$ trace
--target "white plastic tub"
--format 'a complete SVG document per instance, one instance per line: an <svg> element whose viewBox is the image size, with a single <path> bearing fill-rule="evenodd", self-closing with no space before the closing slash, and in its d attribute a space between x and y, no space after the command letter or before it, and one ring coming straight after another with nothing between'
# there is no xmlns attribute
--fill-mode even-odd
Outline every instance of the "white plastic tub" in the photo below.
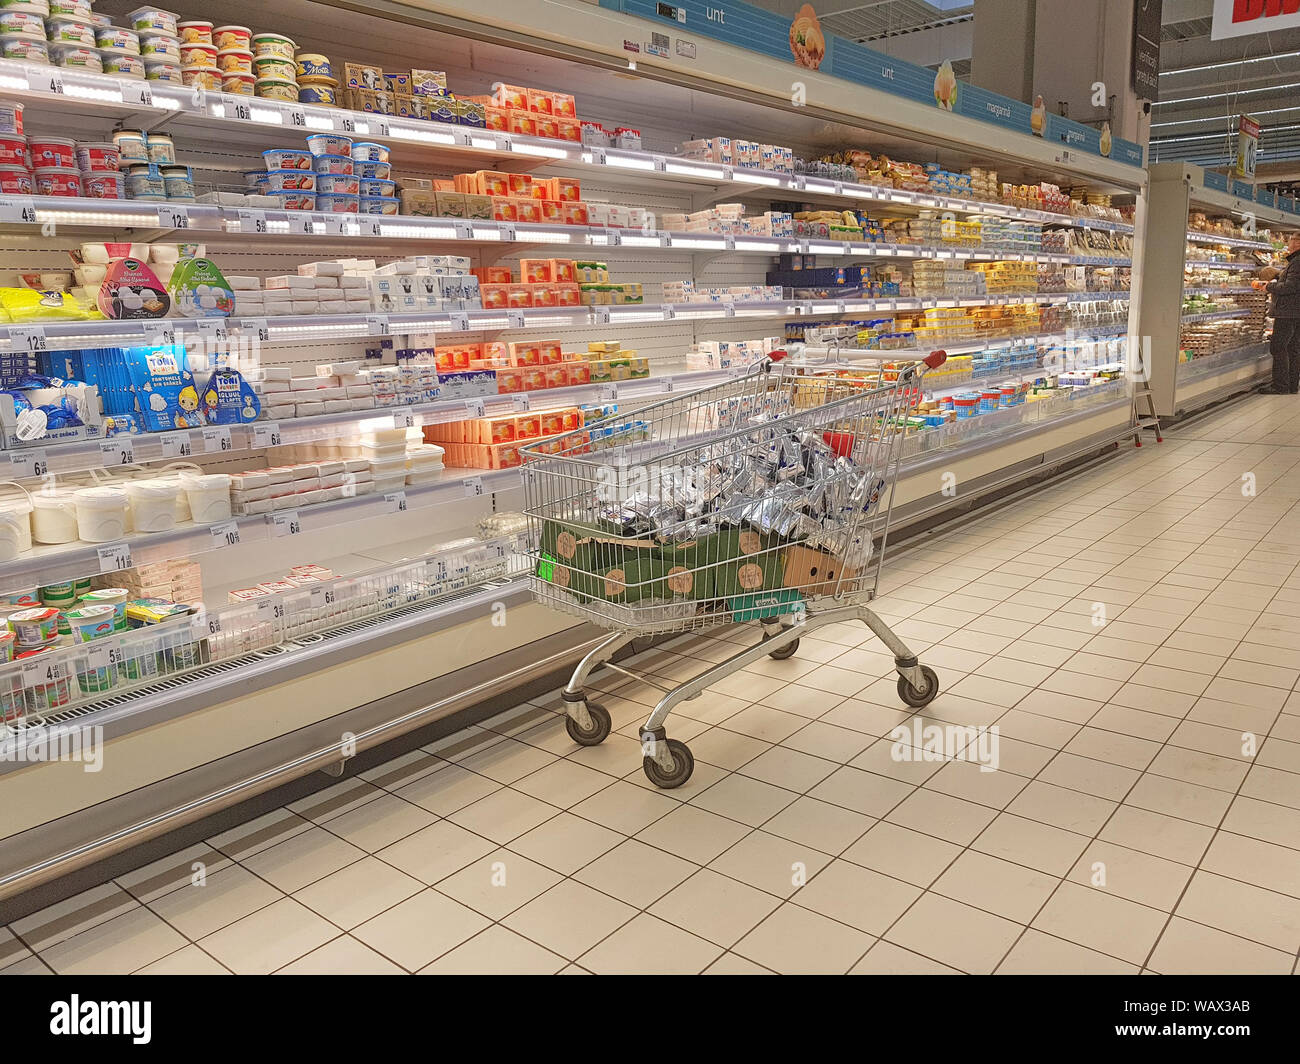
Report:
<svg viewBox="0 0 1300 1064"><path fill-rule="evenodd" d="M11 560L32 547L32 504L27 498L7 498L0 501L0 561Z"/></svg>
<svg viewBox="0 0 1300 1064"><path fill-rule="evenodd" d="M230 477L225 474L181 474L180 481L188 500L192 520L201 524L231 519L232 514L230 491Z"/></svg>
<svg viewBox="0 0 1300 1064"><path fill-rule="evenodd" d="M77 526L79 537L83 542L94 543L105 542L123 537L128 529L129 502L126 492L118 487L100 486L81 489L74 494Z"/></svg>
<svg viewBox="0 0 1300 1064"><path fill-rule="evenodd" d="M181 492L180 482L178 478L131 481L126 484L125 489L130 501L131 520L134 531L149 533L167 531L175 527L177 520L177 497Z"/></svg>
<svg viewBox="0 0 1300 1064"><path fill-rule="evenodd" d="M45 544L57 544L73 542L79 538L74 498L70 491L57 489L49 493L44 492L32 496L32 537L35 542Z"/></svg>

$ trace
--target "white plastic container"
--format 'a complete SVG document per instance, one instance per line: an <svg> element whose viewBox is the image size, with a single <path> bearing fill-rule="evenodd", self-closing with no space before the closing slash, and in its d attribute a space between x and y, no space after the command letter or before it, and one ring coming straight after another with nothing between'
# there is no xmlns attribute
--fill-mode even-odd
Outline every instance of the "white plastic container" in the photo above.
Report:
<svg viewBox="0 0 1300 1064"><path fill-rule="evenodd" d="M90 543L99 543L119 539L125 535L128 529L128 495L120 488L104 486L81 489L74 494L78 534L81 540Z"/></svg>
<svg viewBox="0 0 1300 1064"><path fill-rule="evenodd" d="M193 521L202 524L231 519L232 514L230 491L230 477L225 474L206 474L200 475L181 473L180 482L188 501Z"/></svg>
<svg viewBox="0 0 1300 1064"><path fill-rule="evenodd" d="M177 497L181 492L179 478L170 480L160 479L133 481L126 483L125 489L130 502L131 520L134 530L138 532L153 533L167 531L176 526Z"/></svg>
<svg viewBox="0 0 1300 1064"><path fill-rule="evenodd" d="M32 505L28 498L14 498L0 499L0 561L9 561L32 548Z"/></svg>
<svg viewBox="0 0 1300 1064"><path fill-rule="evenodd" d="M56 544L75 542L78 538L77 516L73 493L55 488L51 493L42 492L32 496L32 537L35 543Z"/></svg>

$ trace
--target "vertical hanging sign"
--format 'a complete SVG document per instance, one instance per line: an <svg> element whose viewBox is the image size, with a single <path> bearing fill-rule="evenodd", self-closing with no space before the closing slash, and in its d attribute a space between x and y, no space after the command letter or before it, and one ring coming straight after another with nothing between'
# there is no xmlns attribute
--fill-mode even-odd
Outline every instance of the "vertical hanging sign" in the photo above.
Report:
<svg viewBox="0 0 1300 1064"><path fill-rule="evenodd" d="M1250 116L1241 115L1239 121L1236 158L1233 171L1239 176L1250 178L1255 177L1260 130L1260 124Z"/></svg>
<svg viewBox="0 0 1300 1064"><path fill-rule="evenodd" d="M1162 18L1162 0L1134 0L1132 56L1131 63L1131 84L1136 97L1154 102L1158 99L1158 79L1159 73Z"/></svg>

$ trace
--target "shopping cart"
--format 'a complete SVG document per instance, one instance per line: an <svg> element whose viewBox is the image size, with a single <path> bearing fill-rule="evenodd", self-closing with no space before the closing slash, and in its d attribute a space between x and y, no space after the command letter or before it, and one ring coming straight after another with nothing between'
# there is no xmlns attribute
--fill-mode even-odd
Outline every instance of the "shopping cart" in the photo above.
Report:
<svg viewBox="0 0 1300 1064"><path fill-rule="evenodd" d="M895 657L899 697L911 707L924 707L938 694L938 679L867 605L877 591L901 443L925 370L941 365L947 356L940 350L919 361L887 367L891 352L857 353L878 360L874 372L848 371L838 363L794 365L779 352L725 383L665 399L626 415L609 416L574 432L521 446L533 591L545 605L611 631L579 663L563 693L568 734L580 745L599 745L611 731L611 714L586 694L587 677L600 666L636 677L611 659L637 636L696 632L756 621L762 639L665 692L640 730L645 773L660 788L680 787L693 773L693 757L685 744L666 736L665 722L672 708L765 655L784 660L797 652L801 635L827 624L860 619Z"/></svg>

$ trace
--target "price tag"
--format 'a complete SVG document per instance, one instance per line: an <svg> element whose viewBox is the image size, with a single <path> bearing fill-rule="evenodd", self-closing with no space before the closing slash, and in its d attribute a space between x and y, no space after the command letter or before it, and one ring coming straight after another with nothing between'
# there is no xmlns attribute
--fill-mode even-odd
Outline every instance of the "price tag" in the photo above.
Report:
<svg viewBox="0 0 1300 1064"><path fill-rule="evenodd" d="M723 236L724 248L725 251L736 251L736 239L734 235L727 234Z"/></svg>
<svg viewBox="0 0 1300 1064"><path fill-rule="evenodd" d="M376 238L382 237L383 233L381 218L374 216L358 216L358 223L361 236Z"/></svg>
<svg viewBox="0 0 1300 1064"><path fill-rule="evenodd" d="M203 430L202 435L205 453L221 453L233 450L233 444L230 427L208 427Z"/></svg>
<svg viewBox="0 0 1300 1064"><path fill-rule="evenodd" d="M381 336L387 336L391 334L390 322L387 315L367 315L366 320L367 329L370 335Z"/></svg>
<svg viewBox="0 0 1300 1064"><path fill-rule="evenodd" d="M449 312L448 316L450 324L450 331L457 332L468 332L470 329L468 314L464 312Z"/></svg>
<svg viewBox="0 0 1300 1064"><path fill-rule="evenodd" d="M335 131L353 135L356 131L356 124L354 119L346 114L336 113L333 117L334 127Z"/></svg>
<svg viewBox="0 0 1300 1064"><path fill-rule="evenodd" d="M517 231L515 223L509 222L503 222L499 224L500 238L502 242L515 242L517 239Z"/></svg>
<svg viewBox="0 0 1300 1064"><path fill-rule="evenodd" d="M672 238L670 232L660 231L658 235L659 239L660 247L667 248L672 246Z"/></svg>
<svg viewBox="0 0 1300 1064"><path fill-rule="evenodd" d="M654 172L667 173L667 161L665 157L661 155L652 155L652 164Z"/></svg>
<svg viewBox="0 0 1300 1064"><path fill-rule="evenodd" d="M45 476L49 472L47 452L44 448L34 448L10 453L9 457L11 474L17 478Z"/></svg>
<svg viewBox="0 0 1300 1064"><path fill-rule="evenodd" d="M466 399L465 406L470 418L480 418L485 416L484 400L480 399Z"/></svg>
<svg viewBox="0 0 1300 1064"><path fill-rule="evenodd" d="M496 150L500 152L512 152L513 148L513 143L510 135L499 134L495 134L493 138Z"/></svg>
<svg viewBox="0 0 1300 1064"><path fill-rule="evenodd" d="M721 168L722 172L722 182L731 182L735 180L734 168L729 166L724 166Z"/></svg>
<svg viewBox="0 0 1300 1064"><path fill-rule="evenodd" d="M23 663L22 671L22 680L25 687L38 687L66 680L70 674L69 665L67 661L51 661L44 658L41 658Z"/></svg>
<svg viewBox="0 0 1300 1064"><path fill-rule="evenodd" d="M96 551L98 560L99 572L104 573L116 572L132 568L132 560L130 544L123 542L96 547Z"/></svg>
<svg viewBox="0 0 1300 1064"><path fill-rule="evenodd" d="M671 393L674 389L673 377L665 377L659 380L659 390L665 393Z"/></svg>
<svg viewBox="0 0 1300 1064"><path fill-rule="evenodd" d="M257 449L281 446L282 442L281 428L278 422L263 422L252 425L252 448Z"/></svg>
<svg viewBox="0 0 1300 1064"><path fill-rule="evenodd" d="M217 549L224 547L237 545L241 542L239 524L232 520L211 526L210 533L212 548Z"/></svg>
<svg viewBox="0 0 1300 1064"><path fill-rule="evenodd" d="M607 402L615 402L618 398L618 385L614 382L600 384L597 393L600 400Z"/></svg>
<svg viewBox="0 0 1300 1064"><path fill-rule="evenodd" d="M506 311L507 327L515 329L527 327L527 321L526 316L523 310L515 309Z"/></svg>
<svg viewBox="0 0 1300 1064"><path fill-rule="evenodd" d="M388 493L384 495L385 512L389 513L400 512L406 512L408 508L406 495L404 491Z"/></svg>
<svg viewBox="0 0 1300 1064"><path fill-rule="evenodd" d="M195 635L201 638L206 635L210 637L220 635L223 630L223 624L220 616L216 614L208 614L202 613L195 618L193 630Z"/></svg>
<svg viewBox="0 0 1300 1064"><path fill-rule="evenodd" d="M287 223L290 235L316 235L312 216L303 211L286 211L284 219Z"/></svg>
<svg viewBox="0 0 1300 1064"><path fill-rule="evenodd" d="M307 126L307 116L304 110L294 108L290 110L287 117L287 124L290 128L299 129L305 129Z"/></svg>
<svg viewBox="0 0 1300 1064"><path fill-rule="evenodd" d="M836 314L843 314L847 312L847 308L846 301L842 300L836 301Z"/></svg>
<svg viewBox="0 0 1300 1064"><path fill-rule="evenodd" d="M843 182L833 182L833 191L836 196L843 196L844 192Z"/></svg>
<svg viewBox="0 0 1300 1064"><path fill-rule="evenodd" d="M794 175L791 180L791 188L796 191L802 191L806 190L806 177L802 175Z"/></svg>
<svg viewBox="0 0 1300 1064"><path fill-rule="evenodd" d="M249 103L237 100L226 104L228 113L233 118L242 121L252 121L251 106Z"/></svg>
<svg viewBox="0 0 1300 1064"><path fill-rule="evenodd" d="M29 353L37 353L49 351L46 333L44 327L29 325L19 326L9 326L8 333L11 343L16 347Z"/></svg>
<svg viewBox="0 0 1300 1064"><path fill-rule="evenodd" d="M526 412L530 410L530 398L528 394L524 393L517 393L512 395L512 405L514 410L518 412Z"/></svg>
<svg viewBox="0 0 1300 1064"><path fill-rule="evenodd" d="M399 429L408 429L416 427L416 416L412 408L407 407L397 409L393 411L393 427Z"/></svg>
<svg viewBox="0 0 1300 1064"><path fill-rule="evenodd" d="M199 335L217 342L225 342L228 338L228 327L225 318L195 319L194 326L196 331Z"/></svg>
<svg viewBox="0 0 1300 1064"><path fill-rule="evenodd" d="M127 465L135 462L132 438L128 434L105 440L99 442L99 448L104 465Z"/></svg>
<svg viewBox="0 0 1300 1064"><path fill-rule="evenodd" d="M482 477L476 476L463 479L462 482L465 497L477 497L484 495L484 489Z"/></svg>
<svg viewBox="0 0 1300 1064"><path fill-rule="evenodd" d="M724 317L735 317L736 312L734 303L732 302L722 303L722 311Z"/></svg>
<svg viewBox="0 0 1300 1064"><path fill-rule="evenodd" d="M367 119L368 125L371 127L369 135L386 138L391 136L391 127L386 117L379 115L370 115Z"/></svg>
<svg viewBox="0 0 1300 1064"><path fill-rule="evenodd" d="M267 342L271 339L266 318L253 318L251 319L241 319L240 325L241 331L254 338L259 342Z"/></svg>
<svg viewBox="0 0 1300 1064"><path fill-rule="evenodd" d="M663 319L666 321L670 321L675 319L676 315L675 307L671 305L663 305L662 308Z"/></svg>
<svg viewBox="0 0 1300 1064"><path fill-rule="evenodd" d="M40 71L30 70L26 73L29 91L62 95L66 92L61 74L57 69L50 68Z"/></svg>
<svg viewBox="0 0 1300 1064"><path fill-rule="evenodd" d="M331 587L313 587L310 592L311 608L316 609L321 609L336 604L337 596L335 589Z"/></svg>
<svg viewBox="0 0 1300 1064"><path fill-rule="evenodd" d="M107 669L120 664L123 659L123 653L119 647L112 645L96 645L102 642L108 642L98 640L93 642L86 648L89 670Z"/></svg>
<svg viewBox="0 0 1300 1064"><path fill-rule="evenodd" d="M453 127L450 131L454 144L459 147L470 147L472 143L470 131L468 129Z"/></svg>
<svg viewBox="0 0 1300 1064"><path fill-rule="evenodd" d="M239 209L237 213L241 233L249 233L264 234L268 233L267 219L264 211L255 210Z"/></svg>
<svg viewBox="0 0 1300 1064"><path fill-rule="evenodd" d="M589 149L591 154L593 164L598 165L607 165L608 161L608 156L605 148L593 146Z"/></svg>
<svg viewBox="0 0 1300 1064"><path fill-rule="evenodd" d="M602 325L607 325L611 323L611 309L607 306L597 306L593 308L593 313L595 324Z"/></svg>
<svg viewBox="0 0 1300 1064"><path fill-rule="evenodd" d="M37 220L36 208L33 201L29 198L7 196L0 199L0 221L15 223L35 224Z"/></svg>
<svg viewBox="0 0 1300 1064"><path fill-rule="evenodd" d="M455 240L470 240L474 239L474 235L472 222L461 219L456 219L452 222Z"/></svg>
<svg viewBox="0 0 1300 1064"><path fill-rule="evenodd" d="M193 456L193 441L190 433L183 431L160 434L162 457L171 459Z"/></svg>
<svg viewBox="0 0 1300 1064"><path fill-rule="evenodd" d="M268 617L274 620L282 620L284 616L284 603L279 597L256 599L257 612L260 620Z"/></svg>
<svg viewBox="0 0 1300 1064"><path fill-rule="evenodd" d="M292 510L273 513L270 517L273 538L281 538L287 536L295 536L301 534L302 530L301 520L297 511Z"/></svg>
<svg viewBox="0 0 1300 1064"><path fill-rule="evenodd" d="M151 86L146 82L127 81L123 81L121 91L124 104L145 107L154 107Z"/></svg>
<svg viewBox="0 0 1300 1064"><path fill-rule="evenodd" d="M323 227L324 234L328 236L344 236L344 229L345 217L340 214L325 214L323 215L313 215L312 220L314 225Z"/></svg>
<svg viewBox="0 0 1300 1064"><path fill-rule="evenodd" d="M190 229L190 220L187 209L183 206L163 204L158 207L159 226L163 228L178 229Z"/></svg>
<svg viewBox="0 0 1300 1064"><path fill-rule="evenodd" d="M161 321L142 322L142 329L148 346L163 346L176 344L176 329L173 323Z"/></svg>
<svg viewBox="0 0 1300 1064"><path fill-rule="evenodd" d="M605 242L607 246L622 246L622 231L615 229L608 229L605 233Z"/></svg>

